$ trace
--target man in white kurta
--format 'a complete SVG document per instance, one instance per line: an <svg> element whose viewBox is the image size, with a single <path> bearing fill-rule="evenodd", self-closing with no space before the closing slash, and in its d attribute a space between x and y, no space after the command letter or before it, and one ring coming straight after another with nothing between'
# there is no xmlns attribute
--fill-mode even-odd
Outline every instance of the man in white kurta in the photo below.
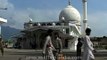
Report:
<svg viewBox="0 0 107 60"><path fill-rule="evenodd" d="M83 51L84 49L83 54L83 60L94 60L95 58L93 54L93 49L94 51L93 44L91 41L89 36L91 32L91 29L89 28L87 28L85 32L86 32L86 36L82 39L85 41L83 41L84 45Z"/></svg>

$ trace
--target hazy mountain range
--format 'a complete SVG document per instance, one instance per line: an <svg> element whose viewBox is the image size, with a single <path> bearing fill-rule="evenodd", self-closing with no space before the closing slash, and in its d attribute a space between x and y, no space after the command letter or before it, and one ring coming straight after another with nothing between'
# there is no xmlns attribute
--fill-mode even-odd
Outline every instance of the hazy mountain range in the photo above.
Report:
<svg viewBox="0 0 107 60"><path fill-rule="evenodd" d="M18 34L19 34L21 30L19 29L14 28L7 26L2 26L1 28L1 32L4 40L6 40L10 39L13 35Z"/></svg>

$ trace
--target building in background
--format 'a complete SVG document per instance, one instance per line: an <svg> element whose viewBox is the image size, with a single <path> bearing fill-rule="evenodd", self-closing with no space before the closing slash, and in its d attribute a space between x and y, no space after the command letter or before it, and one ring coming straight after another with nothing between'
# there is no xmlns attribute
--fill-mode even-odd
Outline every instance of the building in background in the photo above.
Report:
<svg viewBox="0 0 107 60"><path fill-rule="evenodd" d="M56 21L56 20L52 22L53 21L47 22L33 22L31 18L29 21L29 22L24 23L24 30L20 32L24 35L22 36L17 39L17 43L16 46L17 44L22 48L26 48L30 49L28 48L41 49L43 46L45 41L46 33L48 29L52 29L53 31L52 37L52 41L55 47L55 42L54 44L55 40L54 33L57 32L60 34L63 44L63 48L66 48L72 50L76 50L77 39L79 35L80 37L81 33L81 26L80 21L81 23L81 18L80 14L77 9L76 9L72 6L70 0L68 3L68 6L63 9L60 13L59 16L59 21Z"/></svg>
<svg viewBox="0 0 107 60"><path fill-rule="evenodd" d="M91 37L91 39L92 43L93 41L94 47L96 50L100 50L103 49L101 50L107 49L107 41L106 43L107 37L105 36L101 37Z"/></svg>

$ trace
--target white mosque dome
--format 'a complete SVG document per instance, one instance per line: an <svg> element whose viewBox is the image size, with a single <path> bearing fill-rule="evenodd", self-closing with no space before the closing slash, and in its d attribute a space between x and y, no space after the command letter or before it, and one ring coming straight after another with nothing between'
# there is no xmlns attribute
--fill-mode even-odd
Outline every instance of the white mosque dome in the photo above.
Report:
<svg viewBox="0 0 107 60"><path fill-rule="evenodd" d="M62 10L59 16L59 20L62 21L67 22L71 21L72 22L73 21L80 22L81 18L80 14L77 9L76 9L70 5L67 6L67 7Z"/></svg>

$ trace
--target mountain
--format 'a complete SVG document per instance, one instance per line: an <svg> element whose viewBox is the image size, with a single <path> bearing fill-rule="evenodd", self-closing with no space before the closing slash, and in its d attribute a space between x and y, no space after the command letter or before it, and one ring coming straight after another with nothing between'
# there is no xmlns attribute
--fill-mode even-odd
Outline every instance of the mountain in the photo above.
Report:
<svg viewBox="0 0 107 60"><path fill-rule="evenodd" d="M1 26L1 33L4 40L7 40L11 38L11 36L15 35L16 34L20 33L21 30L19 29L14 28L7 26Z"/></svg>

